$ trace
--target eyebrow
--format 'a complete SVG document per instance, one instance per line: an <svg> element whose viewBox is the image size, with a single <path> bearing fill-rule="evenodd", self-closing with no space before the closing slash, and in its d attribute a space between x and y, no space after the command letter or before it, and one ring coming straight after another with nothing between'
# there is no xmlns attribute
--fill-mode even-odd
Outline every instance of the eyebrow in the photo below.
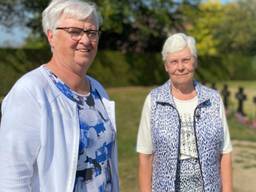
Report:
<svg viewBox="0 0 256 192"><path fill-rule="evenodd" d="M170 58L168 59L174 60L181 59L192 58L193 56L192 54L191 56L187 56L180 58Z"/></svg>

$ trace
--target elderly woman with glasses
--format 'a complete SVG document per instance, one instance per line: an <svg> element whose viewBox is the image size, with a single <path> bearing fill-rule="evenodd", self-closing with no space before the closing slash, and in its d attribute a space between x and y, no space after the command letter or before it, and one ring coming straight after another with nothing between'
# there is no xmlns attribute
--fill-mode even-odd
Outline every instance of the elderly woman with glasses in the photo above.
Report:
<svg viewBox="0 0 256 192"><path fill-rule="evenodd" d="M53 0L43 12L42 19L43 29L48 39L52 52L52 56L49 62L26 74L19 79L5 98L2 105L2 117L0 131L0 190L9 192L24 191L74 192L119 192L117 161L116 134L114 107L114 102L109 100L107 93L99 82L89 76L85 75L95 57L99 40L101 19L94 4L78 0Z"/></svg>
<svg viewBox="0 0 256 192"><path fill-rule="evenodd" d="M169 80L163 85L152 90L146 98L143 109L138 133L137 144L137 151L139 154L139 183L141 192L169 192L173 191L180 192L232 192L231 154L232 148L224 108L221 97L217 91L204 86L194 79L194 73L197 66L197 56L194 38L181 33L177 33L169 37L165 42L163 47L162 54L165 69L169 76Z"/></svg>

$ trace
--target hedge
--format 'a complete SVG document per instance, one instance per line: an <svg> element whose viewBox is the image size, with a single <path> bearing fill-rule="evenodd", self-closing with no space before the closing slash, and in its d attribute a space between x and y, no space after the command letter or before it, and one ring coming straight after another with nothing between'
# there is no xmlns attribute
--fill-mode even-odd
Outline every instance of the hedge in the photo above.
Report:
<svg viewBox="0 0 256 192"><path fill-rule="evenodd" d="M126 86L137 85L158 85L164 82L168 78L164 69L160 53L123 53L115 51L99 51L93 63L88 72L88 74L96 78L106 87ZM196 73L196 79L213 82L220 80L247 80L256 78L256 59L236 54L237 55L230 55L221 57L199 57L199 67ZM0 86L0 95L5 95L9 90L15 81L22 75L46 62L50 59L51 55L49 48L42 49L0 49L0 77L1 81Z"/></svg>

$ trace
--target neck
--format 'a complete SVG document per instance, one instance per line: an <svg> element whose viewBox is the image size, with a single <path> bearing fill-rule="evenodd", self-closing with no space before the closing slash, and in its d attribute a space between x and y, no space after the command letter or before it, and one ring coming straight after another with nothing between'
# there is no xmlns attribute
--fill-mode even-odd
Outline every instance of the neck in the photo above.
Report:
<svg viewBox="0 0 256 192"><path fill-rule="evenodd" d="M90 86L88 81L85 77L85 73L79 72L81 73L77 73L71 70L71 69L64 65L62 65L54 60L53 58L49 63L46 64L47 69L48 68L56 75L66 84L74 91L80 94L88 94L90 91Z"/></svg>
<svg viewBox="0 0 256 192"><path fill-rule="evenodd" d="M181 100L188 100L194 98L196 96L196 92L192 81L190 84L182 85L178 85L172 84L171 87L171 92L174 97Z"/></svg>

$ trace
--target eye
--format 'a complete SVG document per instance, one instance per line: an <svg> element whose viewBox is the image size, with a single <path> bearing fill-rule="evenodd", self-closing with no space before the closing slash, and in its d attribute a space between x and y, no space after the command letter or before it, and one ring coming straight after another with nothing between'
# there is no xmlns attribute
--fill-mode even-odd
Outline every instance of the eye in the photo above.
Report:
<svg viewBox="0 0 256 192"><path fill-rule="evenodd" d="M80 36L83 30L84 29L74 28L69 28L68 32L73 36Z"/></svg>
<svg viewBox="0 0 256 192"><path fill-rule="evenodd" d="M96 38L98 34L98 31L94 30L90 30L86 31L86 32L89 38Z"/></svg>
<svg viewBox="0 0 256 192"><path fill-rule="evenodd" d="M176 65L178 61L176 60L170 60L168 63L171 65Z"/></svg>
<svg viewBox="0 0 256 192"><path fill-rule="evenodd" d="M187 58L183 60L184 63L188 63L190 60L191 59Z"/></svg>

